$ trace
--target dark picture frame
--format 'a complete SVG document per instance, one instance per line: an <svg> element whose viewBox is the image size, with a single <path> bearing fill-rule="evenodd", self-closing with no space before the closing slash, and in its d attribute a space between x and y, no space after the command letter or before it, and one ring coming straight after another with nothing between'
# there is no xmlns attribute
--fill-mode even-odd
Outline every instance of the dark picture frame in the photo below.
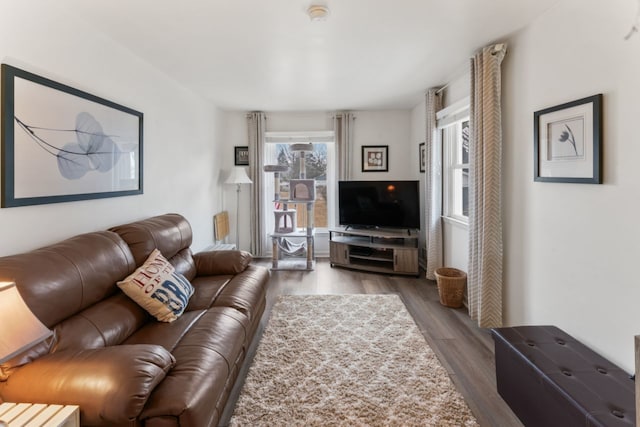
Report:
<svg viewBox="0 0 640 427"><path fill-rule="evenodd" d="M419 171L422 173L426 172L426 144L427 143L423 142L419 144Z"/></svg>
<svg viewBox="0 0 640 427"><path fill-rule="evenodd" d="M248 146L234 146L234 166L249 166L249 153Z"/></svg>
<svg viewBox="0 0 640 427"><path fill-rule="evenodd" d="M389 157L387 145L371 145L369 146L362 146L362 172L388 172L388 165Z"/></svg>
<svg viewBox="0 0 640 427"><path fill-rule="evenodd" d="M598 94L534 112L534 181L541 182L551 182L597 184L602 184L602 94Z"/></svg>
<svg viewBox="0 0 640 427"><path fill-rule="evenodd" d="M143 194L143 113L66 85L3 63L1 69L2 113L1 120L2 192L0 206L13 207Z"/></svg>

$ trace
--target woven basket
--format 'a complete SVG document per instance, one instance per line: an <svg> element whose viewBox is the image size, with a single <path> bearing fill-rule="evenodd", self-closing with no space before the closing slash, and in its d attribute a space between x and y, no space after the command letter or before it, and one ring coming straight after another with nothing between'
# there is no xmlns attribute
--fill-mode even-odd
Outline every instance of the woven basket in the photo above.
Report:
<svg viewBox="0 0 640 427"><path fill-rule="evenodd" d="M466 272L453 268L442 267L435 270L435 274L437 282L438 290L441 304L448 307L455 308L460 308L463 304L463 296L467 278Z"/></svg>

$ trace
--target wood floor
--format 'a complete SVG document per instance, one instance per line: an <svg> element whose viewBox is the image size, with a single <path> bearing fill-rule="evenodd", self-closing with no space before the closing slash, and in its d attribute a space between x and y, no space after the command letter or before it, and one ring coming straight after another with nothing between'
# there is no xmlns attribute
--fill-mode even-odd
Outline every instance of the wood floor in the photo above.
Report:
<svg viewBox="0 0 640 427"><path fill-rule="evenodd" d="M493 427L523 426L496 391L493 341L488 330L479 329L469 317L465 309L449 309L440 304L435 283L422 278L376 274L331 267L327 259L318 259L315 270L310 272L298 271L272 271L267 298L267 306L259 332L249 351L247 361L251 360L255 354L259 338L266 325L274 302L280 294L377 294L394 293L400 295L428 343L449 373L452 379L482 426ZM230 418L250 363L245 364L219 424L226 425ZM258 259L257 263L270 267L269 262Z"/></svg>

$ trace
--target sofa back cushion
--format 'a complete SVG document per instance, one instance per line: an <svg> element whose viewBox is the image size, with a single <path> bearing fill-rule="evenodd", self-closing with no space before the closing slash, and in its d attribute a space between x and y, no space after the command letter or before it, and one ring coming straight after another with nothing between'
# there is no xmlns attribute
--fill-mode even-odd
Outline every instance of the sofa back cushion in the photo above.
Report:
<svg viewBox="0 0 640 427"><path fill-rule="evenodd" d="M109 230L116 233L128 244L135 261L136 267L141 266L155 249L159 249L162 254L175 268L177 272L183 275L190 281L196 276L195 264L190 248L192 241L192 230L190 225L184 217L178 214L166 214L139 221L114 227Z"/></svg>
<svg viewBox="0 0 640 427"><path fill-rule="evenodd" d="M31 310L46 326L50 328L118 292L116 282L134 271L136 267L134 259L126 243L115 233L103 231L79 235L55 244L26 253L0 258L0 281L14 281L21 295Z"/></svg>
<svg viewBox="0 0 640 427"><path fill-rule="evenodd" d="M123 293L119 291L113 295L93 305L56 325L55 329L57 338L57 342L53 350L56 352L69 350L92 349L117 345L121 343L133 334L145 324L150 321L150 317L145 310Z"/></svg>

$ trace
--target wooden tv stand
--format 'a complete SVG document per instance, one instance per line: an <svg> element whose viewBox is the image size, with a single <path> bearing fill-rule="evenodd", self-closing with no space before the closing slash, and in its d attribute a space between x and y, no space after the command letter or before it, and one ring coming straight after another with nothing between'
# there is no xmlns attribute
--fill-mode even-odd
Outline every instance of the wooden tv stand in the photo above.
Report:
<svg viewBox="0 0 640 427"><path fill-rule="evenodd" d="M330 265L375 272L419 276L418 247L418 234L416 230L403 229L399 230L365 229L338 227L329 230Z"/></svg>

